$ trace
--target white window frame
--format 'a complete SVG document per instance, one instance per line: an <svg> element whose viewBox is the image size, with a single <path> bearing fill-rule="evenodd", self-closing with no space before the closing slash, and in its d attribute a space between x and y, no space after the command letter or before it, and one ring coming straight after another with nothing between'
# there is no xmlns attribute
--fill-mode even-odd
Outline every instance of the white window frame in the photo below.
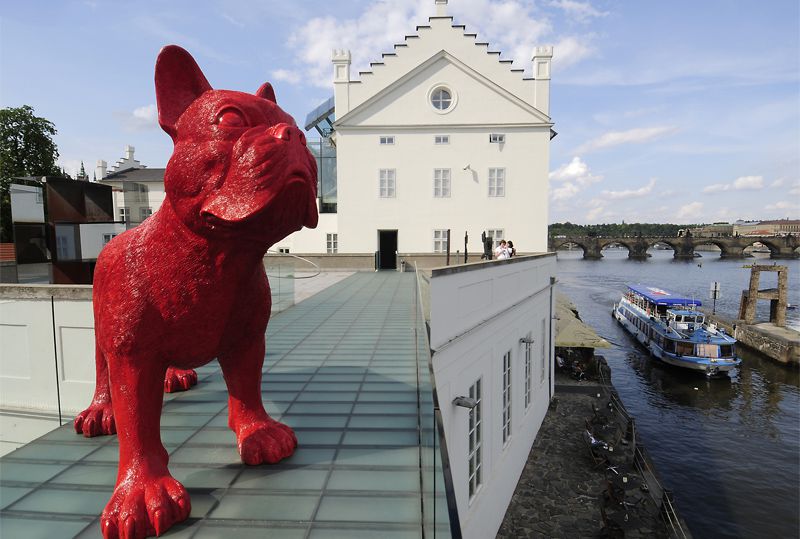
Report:
<svg viewBox="0 0 800 539"><path fill-rule="evenodd" d="M330 254L334 254L338 253L338 233L326 233L326 252Z"/></svg>
<svg viewBox="0 0 800 539"><path fill-rule="evenodd" d="M433 194L434 198L450 198L451 194L451 169L441 168L436 168L434 171Z"/></svg>
<svg viewBox="0 0 800 539"><path fill-rule="evenodd" d="M148 206L145 206L140 208L140 217L141 221L143 221L147 218L151 216L153 212L152 208Z"/></svg>
<svg viewBox="0 0 800 539"><path fill-rule="evenodd" d="M433 239L433 253L445 253L447 246L447 229L434 229L432 237Z"/></svg>
<svg viewBox="0 0 800 539"><path fill-rule="evenodd" d="M383 135L379 137L379 144L382 145L394 145L395 143L395 136Z"/></svg>
<svg viewBox="0 0 800 539"><path fill-rule="evenodd" d="M505 197L505 191L506 181L505 168L497 167L499 168L489 168L488 179L488 197Z"/></svg>
<svg viewBox="0 0 800 539"><path fill-rule="evenodd" d="M541 324L541 342L540 346L541 356L540 380L540 384L544 382L546 378L547 368L546 349L547 337L546 339L547 323L547 319L542 317Z"/></svg>
<svg viewBox="0 0 800 539"><path fill-rule="evenodd" d="M502 442L505 447L510 441L512 433L512 427L511 423L512 413L512 390L511 386L512 366L512 353L510 349L503 355L502 366L502 381L503 385L502 390Z"/></svg>
<svg viewBox="0 0 800 539"><path fill-rule="evenodd" d="M469 411L468 422L468 468L469 500L472 501L479 491L482 484L482 393L481 387L482 383L480 378L469 388L469 398L474 399L477 404Z"/></svg>
<svg viewBox="0 0 800 539"><path fill-rule="evenodd" d="M380 198L396 198L396 169L380 169L379 176L379 185L378 194Z"/></svg>
<svg viewBox="0 0 800 539"><path fill-rule="evenodd" d="M485 233L487 237L492 237L493 243L493 249L496 249L499 245L501 240L504 239L504 229L486 229ZM499 232L499 235L495 234Z"/></svg>
<svg viewBox="0 0 800 539"><path fill-rule="evenodd" d="M533 344L531 340L532 335L530 331L526 336L526 341L524 344L525 349L524 356L524 407L526 410L530 408L531 401L533 369L532 362L532 348Z"/></svg>
<svg viewBox="0 0 800 539"><path fill-rule="evenodd" d="M450 136L448 135L435 135L435 145L446 145L450 143Z"/></svg>
<svg viewBox="0 0 800 539"><path fill-rule="evenodd" d="M501 144L505 143L505 134L493 133L491 133L489 138L489 142L492 143L497 144Z"/></svg>
<svg viewBox="0 0 800 539"><path fill-rule="evenodd" d="M118 209L120 217L120 220L126 222L126 223L130 221L130 207L126 206L118 208Z"/></svg>

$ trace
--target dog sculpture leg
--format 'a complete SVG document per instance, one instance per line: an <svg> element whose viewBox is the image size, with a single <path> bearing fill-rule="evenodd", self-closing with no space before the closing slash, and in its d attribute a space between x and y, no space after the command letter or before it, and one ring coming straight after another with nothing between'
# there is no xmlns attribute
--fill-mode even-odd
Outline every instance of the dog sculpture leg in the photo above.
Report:
<svg viewBox="0 0 800 539"><path fill-rule="evenodd" d="M229 426L236 435L241 458L247 464L275 463L293 454L297 444L297 439L291 428L269 417L263 406L261 394L261 378L265 349L264 337L260 335L239 349L219 357L220 363L229 393Z"/></svg>
<svg viewBox="0 0 800 539"><path fill-rule="evenodd" d="M101 529L105 538L141 538L147 535L159 535L175 524L188 518L191 510L189 496L184 487L170 475L167 467L168 454L160 440L160 418L163 400L163 383L166 367L155 357L108 357L112 397L117 406L115 412L119 428L120 464L115 489L101 516Z"/></svg>
<svg viewBox="0 0 800 539"><path fill-rule="evenodd" d="M74 421L74 427L76 432L87 437L114 434L116 430L112 404L112 399L109 386L108 365L105 357L96 343L95 361L96 365L96 385L93 398L89 407L78 415Z"/></svg>

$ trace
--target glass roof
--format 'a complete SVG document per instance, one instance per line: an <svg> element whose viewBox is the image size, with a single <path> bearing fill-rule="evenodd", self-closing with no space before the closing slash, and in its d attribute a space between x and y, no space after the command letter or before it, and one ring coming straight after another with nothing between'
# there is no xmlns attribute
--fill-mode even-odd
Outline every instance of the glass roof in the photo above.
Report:
<svg viewBox="0 0 800 539"><path fill-rule="evenodd" d="M188 392L166 395L162 415L162 439L170 456L170 472L188 488L193 509L189 520L170 530L169 537L263 537L268 528L270 537L303 538L363 537L414 538L449 535L446 502L435 472L436 444L426 350L419 337L424 330L416 316L415 275L410 273L358 273L271 318L268 329L262 393L268 413L294 428L300 443L294 455L276 465L247 466L241 463L233 435L227 426L227 390L217 362L198 369L200 383ZM98 516L110 497L116 476L118 456L117 436L87 439L75 434L67 424L0 459L0 537L59 536L100 537Z"/></svg>

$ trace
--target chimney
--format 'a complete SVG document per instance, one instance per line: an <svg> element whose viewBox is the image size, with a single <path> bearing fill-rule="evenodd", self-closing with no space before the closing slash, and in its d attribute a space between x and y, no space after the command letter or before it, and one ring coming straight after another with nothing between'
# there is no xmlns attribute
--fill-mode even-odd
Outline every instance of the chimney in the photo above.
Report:
<svg viewBox="0 0 800 539"><path fill-rule="evenodd" d="M551 62L553 54L553 46L542 46L535 48L532 60L533 64L534 90L534 104L535 108L549 116L549 99Z"/></svg>
<svg viewBox="0 0 800 539"><path fill-rule="evenodd" d="M334 49L332 53L332 62L334 66L334 79L335 113L337 118L340 118L349 112L349 92L350 76L351 54L349 50L341 49Z"/></svg>
<svg viewBox="0 0 800 539"><path fill-rule="evenodd" d="M435 0L436 10L436 17L447 17L447 11L446 13L447 8L448 0Z"/></svg>
<svg viewBox="0 0 800 539"><path fill-rule="evenodd" d="M96 165L95 174L96 180L102 180L106 175L107 166L107 162L103 160L97 160Z"/></svg>
<svg viewBox="0 0 800 539"><path fill-rule="evenodd" d="M134 159L134 155L135 147L134 147L130 145L126 145L125 148L125 159L131 161L135 160Z"/></svg>

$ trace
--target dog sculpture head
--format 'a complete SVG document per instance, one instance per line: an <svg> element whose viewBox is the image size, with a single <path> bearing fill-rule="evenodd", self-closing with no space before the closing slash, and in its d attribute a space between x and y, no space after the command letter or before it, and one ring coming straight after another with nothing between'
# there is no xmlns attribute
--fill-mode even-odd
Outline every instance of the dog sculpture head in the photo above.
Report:
<svg viewBox="0 0 800 539"><path fill-rule="evenodd" d="M224 90L213 90L191 55L179 46L171 45L162 49L156 62L155 81L159 124L173 138L174 150L164 175L167 200L180 220L192 231L204 237L271 245L304 226L314 229L318 220L316 201L317 168L315 160L307 148L305 137L292 118L277 105L270 83L263 84L255 94Z"/></svg>

